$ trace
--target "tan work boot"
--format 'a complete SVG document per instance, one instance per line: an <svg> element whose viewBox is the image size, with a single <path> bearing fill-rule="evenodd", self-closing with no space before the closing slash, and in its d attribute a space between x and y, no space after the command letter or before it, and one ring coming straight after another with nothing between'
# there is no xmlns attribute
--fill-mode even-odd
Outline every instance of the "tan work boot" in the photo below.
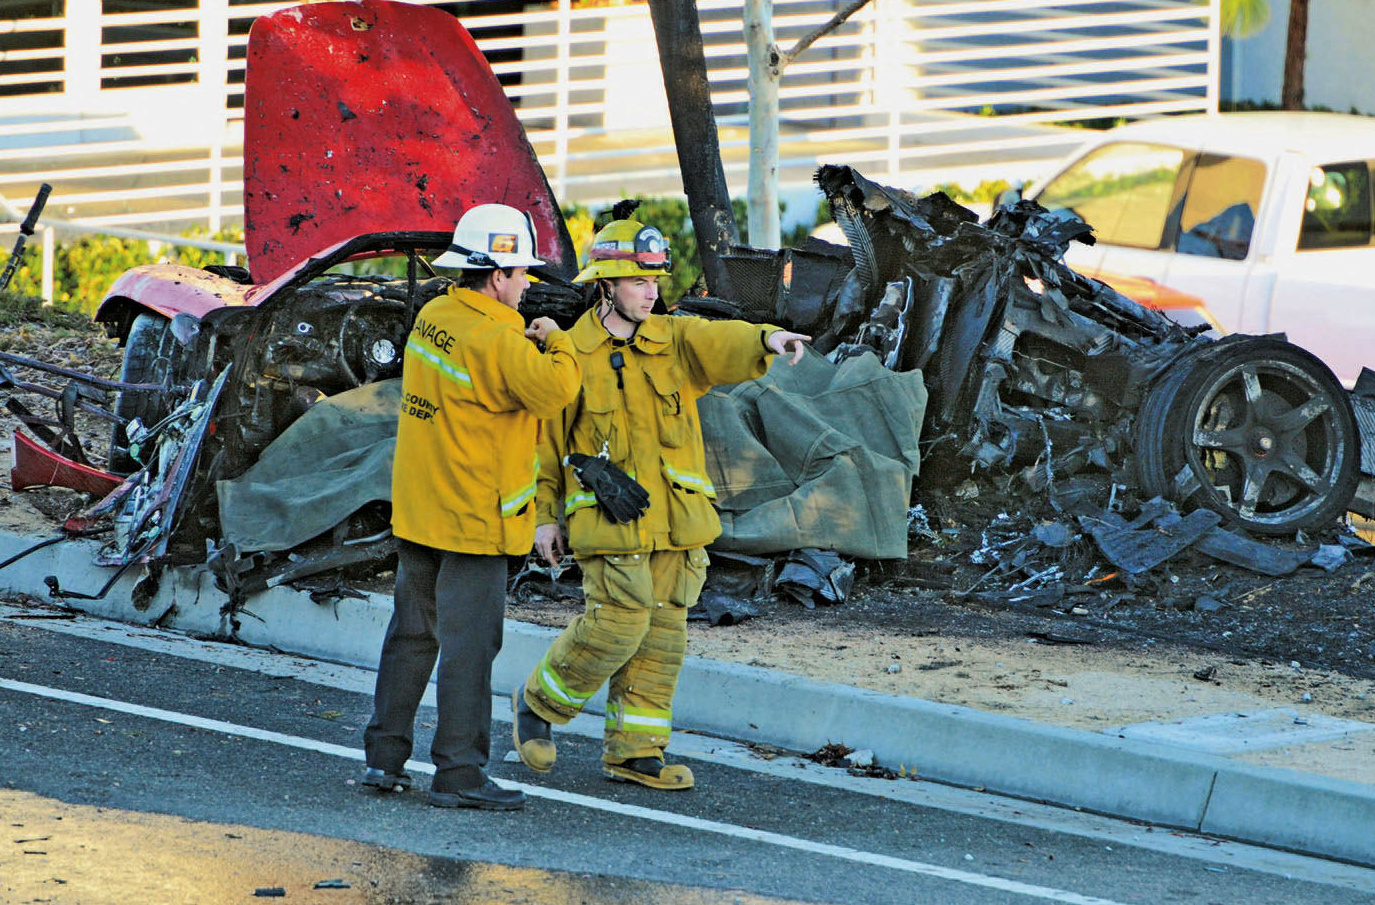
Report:
<svg viewBox="0 0 1375 905"><path fill-rule="evenodd" d="M512 693L513 722L513 741L516 752L525 766L538 773L549 773L556 761L556 747L552 741L550 724L537 714L524 700L524 685L520 684Z"/></svg>
<svg viewBox="0 0 1375 905"><path fill-rule="evenodd" d="M619 763L603 763L604 775L616 782L632 782L660 790L684 790L692 788L694 784L693 772L687 766L678 764L668 765L658 758L650 757L632 758Z"/></svg>

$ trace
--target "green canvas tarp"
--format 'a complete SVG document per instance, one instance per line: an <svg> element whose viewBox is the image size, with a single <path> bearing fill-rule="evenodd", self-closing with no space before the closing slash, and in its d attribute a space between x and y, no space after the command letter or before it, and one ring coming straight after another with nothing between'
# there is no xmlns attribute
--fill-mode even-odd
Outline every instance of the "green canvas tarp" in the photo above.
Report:
<svg viewBox="0 0 1375 905"><path fill-rule="evenodd" d="M287 550L328 531L363 506L374 501L390 502L392 461L401 391L399 378L363 386L322 400L289 426L264 451L253 467L235 480L216 482L223 538L242 552Z"/></svg>
<svg viewBox="0 0 1375 905"><path fill-rule="evenodd" d="M723 532L712 548L751 554L771 554L812 546L860 558L904 558L907 554L907 519L912 483L919 466L918 442L927 396L920 371L896 373L885 369L872 353L846 359L838 366L811 352L795 367L779 357L761 380L715 389L699 402L710 475L717 488Z"/></svg>
<svg viewBox="0 0 1375 905"><path fill-rule="evenodd" d="M811 352L795 367L779 358L761 380L713 390L700 404L709 471L718 491L724 532L713 548L756 554L779 553L805 547L818 547L861 558L898 558L906 556L906 519L912 480L918 469L917 441L927 396L919 372L888 372L871 353L835 365ZM388 501L401 381L390 379L322 400L282 433L243 476L217 484L222 535L242 552L287 550L324 533L371 501Z"/></svg>

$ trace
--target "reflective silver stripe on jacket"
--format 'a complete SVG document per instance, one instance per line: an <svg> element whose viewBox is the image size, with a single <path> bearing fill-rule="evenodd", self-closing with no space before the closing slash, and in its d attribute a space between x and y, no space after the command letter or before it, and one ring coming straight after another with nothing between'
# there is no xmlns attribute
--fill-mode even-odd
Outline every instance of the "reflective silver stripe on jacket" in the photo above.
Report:
<svg viewBox="0 0 1375 905"><path fill-rule="evenodd" d="M473 386L471 377L467 371L457 366L426 348L417 339L409 338L405 349L409 353L414 353L420 361L436 369L445 377L470 390Z"/></svg>
<svg viewBox="0 0 1375 905"><path fill-rule="evenodd" d="M681 471L665 464L665 471L673 482L686 489L703 493L708 496L715 497L716 493L714 486L706 476L691 472Z"/></svg>

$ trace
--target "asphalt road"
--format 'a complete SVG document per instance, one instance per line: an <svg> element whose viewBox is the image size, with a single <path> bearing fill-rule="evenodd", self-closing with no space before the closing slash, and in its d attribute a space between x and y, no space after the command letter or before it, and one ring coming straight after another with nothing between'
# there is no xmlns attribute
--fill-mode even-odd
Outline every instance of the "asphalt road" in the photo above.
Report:
<svg viewBox="0 0 1375 905"><path fill-rule="evenodd" d="M1068 903L1267 903L1375 905L1375 871L913 781L872 779L683 732L674 743L699 778L697 790L669 794L608 782L600 774L594 718L556 735L560 763L549 777L537 777L511 761L506 702L496 701L492 775L527 791L527 809L513 813L443 811L427 807L422 790L382 796L361 791L361 730L370 712L370 672L91 620L40 619L47 611L0 608L0 896L0 902L120 902L140 883L138 902L247 902L276 891L297 902L809 902L906 905ZM425 706L416 751L424 758L434 711ZM346 886L314 888L326 879Z"/></svg>

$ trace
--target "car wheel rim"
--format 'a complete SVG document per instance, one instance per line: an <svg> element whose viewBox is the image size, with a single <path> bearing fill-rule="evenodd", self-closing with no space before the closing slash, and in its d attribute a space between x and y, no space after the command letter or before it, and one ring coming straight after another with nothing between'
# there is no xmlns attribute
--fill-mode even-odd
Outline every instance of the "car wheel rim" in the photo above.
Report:
<svg viewBox="0 0 1375 905"><path fill-rule="evenodd" d="M1192 429L1185 445L1185 460L1208 494L1250 524L1282 524L1299 520L1323 503L1337 481L1342 462L1343 426L1330 393L1305 370L1285 362L1264 363L1246 362L1224 369L1212 377L1198 395L1186 422Z"/></svg>

